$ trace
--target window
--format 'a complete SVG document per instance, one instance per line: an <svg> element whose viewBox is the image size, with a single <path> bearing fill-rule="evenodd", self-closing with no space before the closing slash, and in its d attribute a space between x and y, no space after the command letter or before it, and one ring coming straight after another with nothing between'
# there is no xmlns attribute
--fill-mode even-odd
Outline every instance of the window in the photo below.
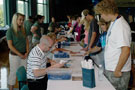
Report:
<svg viewBox="0 0 135 90"><path fill-rule="evenodd" d="M45 16L45 20L44 21L45 23L49 22L49 6L48 2L50 1L47 0L37 0L37 11L39 15L41 15Z"/></svg>
<svg viewBox="0 0 135 90"><path fill-rule="evenodd" d="M0 3L0 27L3 27L5 24L5 22L4 19L5 21L4 16L4 3L3 5L4 1L5 0L1 0Z"/></svg>
<svg viewBox="0 0 135 90"><path fill-rule="evenodd" d="M18 0L17 5L18 6L17 9L18 12L24 14L26 19L27 17L28 19L28 0Z"/></svg>

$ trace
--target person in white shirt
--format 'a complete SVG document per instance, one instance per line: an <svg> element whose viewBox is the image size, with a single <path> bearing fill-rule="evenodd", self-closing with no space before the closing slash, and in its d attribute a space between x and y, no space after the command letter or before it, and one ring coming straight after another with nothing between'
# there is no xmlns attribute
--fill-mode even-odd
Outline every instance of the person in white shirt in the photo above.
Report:
<svg viewBox="0 0 135 90"><path fill-rule="evenodd" d="M106 21L111 21L111 23L107 33L106 39L105 54L104 53L105 59L105 74L109 80L115 88L117 90L127 90L128 86L129 79L130 79L131 61L130 45L131 43L131 30L129 25L123 17L118 14L118 9L114 1L110 0L104 0L100 2L95 6L95 11L97 14L101 14L101 18L102 18Z"/></svg>
<svg viewBox="0 0 135 90"><path fill-rule="evenodd" d="M47 75L47 71L52 69L55 68L61 67L64 66L64 63L55 63L55 61L51 60L49 60L51 64L51 66L49 67L46 66L47 62L47 57L48 53L54 42L53 41L50 37L43 35L40 40L40 43L32 49L28 57L27 66L27 74L28 84L29 90L47 90L47 82L48 80Z"/></svg>

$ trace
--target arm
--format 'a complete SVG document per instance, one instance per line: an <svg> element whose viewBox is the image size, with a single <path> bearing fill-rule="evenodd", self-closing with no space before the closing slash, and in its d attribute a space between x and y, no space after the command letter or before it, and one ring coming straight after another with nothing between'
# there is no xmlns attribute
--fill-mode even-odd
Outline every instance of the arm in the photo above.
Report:
<svg viewBox="0 0 135 90"><path fill-rule="evenodd" d="M56 64L56 61L48 58L48 62L52 65Z"/></svg>
<svg viewBox="0 0 135 90"><path fill-rule="evenodd" d="M58 63L56 64L51 66L47 68L41 69L34 69L33 72L35 77L43 76L44 75L48 73L46 72L52 69L61 67L65 64L64 63L62 64Z"/></svg>
<svg viewBox="0 0 135 90"><path fill-rule="evenodd" d="M52 31L52 27L49 26L48 29L50 31Z"/></svg>
<svg viewBox="0 0 135 90"><path fill-rule="evenodd" d="M27 57L29 52L29 42L27 37L26 40L26 50L25 57Z"/></svg>
<svg viewBox="0 0 135 90"><path fill-rule="evenodd" d="M130 54L130 47L126 46L122 46L124 47L121 47L121 52L120 57L118 63L114 72L115 77L120 77L122 75L121 71L123 67L127 61Z"/></svg>
<svg viewBox="0 0 135 90"><path fill-rule="evenodd" d="M53 53L56 51L62 51L71 52L71 51L66 49L60 48L56 48L51 51Z"/></svg>
<svg viewBox="0 0 135 90"><path fill-rule="evenodd" d="M66 33L69 34L73 31L73 27L70 27L69 31Z"/></svg>
<svg viewBox="0 0 135 90"><path fill-rule="evenodd" d="M101 47L96 46L92 48L83 55L89 55L89 54L97 52L101 50Z"/></svg>
<svg viewBox="0 0 135 90"><path fill-rule="evenodd" d="M81 50L88 51L88 46L84 48Z"/></svg>
<svg viewBox="0 0 135 90"><path fill-rule="evenodd" d="M90 50L94 42L97 35L97 33L96 32L92 32L92 35L89 46L89 48Z"/></svg>
<svg viewBox="0 0 135 90"><path fill-rule="evenodd" d="M32 32L34 36L38 36L36 32L35 32L38 28L36 26L32 26L31 28L31 32Z"/></svg>
<svg viewBox="0 0 135 90"><path fill-rule="evenodd" d="M88 51L90 53L88 54L93 53L97 52L101 50L101 47L96 46L92 48Z"/></svg>
<svg viewBox="0 0 135 90"><path fill-rule="evenodd" d="M14 46L13 47L12 40L8 40L7 43L8 41L8 46L10 50L22 58L25 59L24 55L22 55Z"/></svg>
<svg viewBox="0 0 135 90"><path fill-rule="evenodd" d="M61 41L59 42L67 40L67 38L63 37L62 37L58 39L57 38L55 42L58 42Z"/></svg>
<svg viewBox="0 0 135 90"><path fill-rule="evenodd" d="M26 40L26 52L29 53L29 41L27 37Z"/></svg>

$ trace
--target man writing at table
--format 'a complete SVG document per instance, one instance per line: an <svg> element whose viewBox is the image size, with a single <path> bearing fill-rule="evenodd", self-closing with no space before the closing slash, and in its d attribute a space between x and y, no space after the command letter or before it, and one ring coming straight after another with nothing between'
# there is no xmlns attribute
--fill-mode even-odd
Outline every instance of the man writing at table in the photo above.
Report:
<svg viewBox="0 0 135 90"><path fill-rule="evenodd" d="M54 63L54 61L53 60L49 60L49 61L52 65L50 67L46 68L47 60L48 62L47 57L48 54L46 53L51 50L50 49L53 45L53 40L52 40L47 36L43 35L41 39L40 38L40 43L32 49L29 55L27 63L27 74L28 84L29 90L47 90L47 82L48 80L47 75L47 71L52 69L54 68L58 68L63 66L64 64L65 63L59 64L61 63Z"/></svg>

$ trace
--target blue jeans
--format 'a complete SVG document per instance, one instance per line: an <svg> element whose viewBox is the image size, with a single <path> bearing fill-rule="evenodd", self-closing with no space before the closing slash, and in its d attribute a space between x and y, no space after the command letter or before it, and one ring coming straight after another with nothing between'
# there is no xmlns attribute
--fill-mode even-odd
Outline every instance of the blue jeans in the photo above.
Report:
<svg viewBox="0 0 135 90"><path fill-rule="evenodd" d="M101 65L102 65L105 70L104 56L104 50L102 50L102 51L96 54L94 53L95 54L90 54L90 57L94 60L96 64Z"/></svg>
<svg viewBox="0 0 135 90"><path fill-rule="evenodd" d="M88 44L84 44L83 48L86 48Z"/></svg>

